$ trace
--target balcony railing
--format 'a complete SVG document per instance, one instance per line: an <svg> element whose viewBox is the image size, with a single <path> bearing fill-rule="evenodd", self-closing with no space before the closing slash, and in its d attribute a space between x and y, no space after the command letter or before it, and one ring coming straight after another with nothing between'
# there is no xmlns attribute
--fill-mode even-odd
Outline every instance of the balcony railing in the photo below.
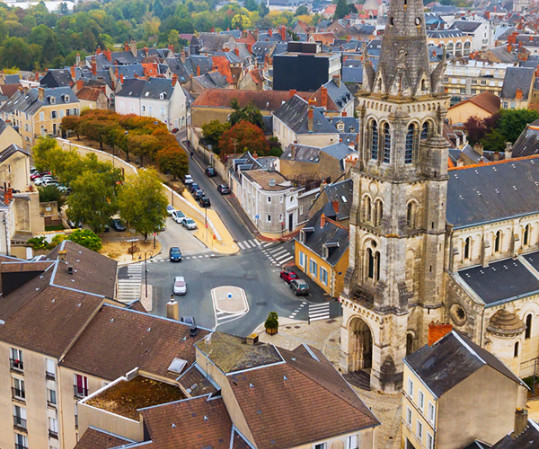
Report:
<svg viewBox="0 0 539 449"><path fill-rule="evenodd" d="M58 439L58 432L56 431L54 431L50 429L49 428L48 433L49 437L54 439Z"/></svg>
<svg viewBox="0 0 539 449"><path fill-rule="evenodd" d="M22 430L27 430L27 420L17 416L13 416L14 422L14 426L19 429Z"/></svg>
<svg viewBox="0 0 539 449"><path fill-rule="evenodd" d="M47 406L51 408L55 408L57 407L57 403L49 400L47 400Z"/></svg>
<svg viewBox="0 0 539 449"><path fill-rule="evenodd" d="M25 400L25 390L12 387L12 396L14 399Z"/></svg>
<svg viewBox="0 0 539 449"><path fill-rule="evenodd" d="M49 380L55 380L56 378L56 377L55 373L53 373L46 371L46 379Z"/></svg>
<svg viewBox="0 0 539 449"><path fill-rule="evenodd" d="M21 360L15 359L10 358L10 366L11 370L17 371L19 372L23 371L23 363Z"/></svg>
<svg viewBox="0 0 539 449"><path fill-rule="evenodd" d="M87 396L88 394L88 388L81 387L76 385L74 385L74 397L77 398L83 398Z"/></svg>

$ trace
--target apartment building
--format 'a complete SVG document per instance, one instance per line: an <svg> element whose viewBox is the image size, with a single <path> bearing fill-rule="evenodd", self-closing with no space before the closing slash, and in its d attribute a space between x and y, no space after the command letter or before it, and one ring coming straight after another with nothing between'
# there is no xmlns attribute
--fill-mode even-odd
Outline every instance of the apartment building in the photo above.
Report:
<svg viewBox="0 0 539 449"><path fill-rule="evenodd" d="M24 149L29 150L34 146L38 137L49 134L55 136L61 135L61 121L64 116L79 115L80 109L79 100L70 87L61 87L53 88L36 87L18 91L0 108L0 115L3 120L11 124L22 136Z"/></svg>
<svg viewBox="0 0 539 449"><path fill-rule="evenodd" d="M482 61L470 60L465 63L458 62L449 64L446 69L444 77L444 87L449 94L460 96L473 96L487 91L491 92L500 97L505 78L505 74L508 67L512 67L512 64L500 63L490 63Z"/></svg>

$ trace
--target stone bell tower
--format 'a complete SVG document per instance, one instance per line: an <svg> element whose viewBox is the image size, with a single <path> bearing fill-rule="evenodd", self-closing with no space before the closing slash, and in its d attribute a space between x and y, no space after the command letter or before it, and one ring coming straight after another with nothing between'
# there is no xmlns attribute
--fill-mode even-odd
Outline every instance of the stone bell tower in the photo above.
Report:
<svg viewBox="0 0 539 449"><path fill-rule="evenodd" d="M343 305L343 326L341 334L341 368L345 371L363 371L370 374L371 389L394 391L402 386L403 357L426 343L428 324L441 318L441 308L444 291L443 276L445 241L448 144L441 136L443 123L449 101L442 84L446 56L432 71L429 62L422 0L391 0L377 71L365 58L363 87L358 96L358 113L360 117L360 157L353 170L354 194L350 223L350 259L341 301Z"/></svg>

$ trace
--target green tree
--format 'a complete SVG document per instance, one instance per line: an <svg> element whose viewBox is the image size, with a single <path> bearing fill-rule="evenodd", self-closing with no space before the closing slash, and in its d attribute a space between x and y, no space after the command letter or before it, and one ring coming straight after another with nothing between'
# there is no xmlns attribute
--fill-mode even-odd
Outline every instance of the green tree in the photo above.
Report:
<svg viewBox="0 0 539 449"><path fill-rule="evenodd" d="M347 3L346 0L337 0L336 8L334 16L334 19L340 19L345 17L349 12L349 8Z"/></svg>
<svg viewBox="0 0 539 449"><path fill-rule="evenodd" d="M245 0L244 3L245 8L250 11L257 11L258 7L256 0Z"/></svg>
<svg viewBox="0 0 539 449"><path fill-rule="evenodd" d="M499 129L495 129L485 135L480 141L486 151L504 151L506 139Z"/></svg>
<svg viewBox="0 0 539 449"><path fill-rule="evenodd" d="M259 109L255 106L251 104L247 104L245 107L240 107L238 101L234 98L231 102L231 106L233 110L229 117L229 121L232 127L241 121L247 121L257 126L263 130L264 128L264 124L262 115Z"/></svg>
<svg viewBox="0 0 539 449"><path fill-rule="evenodd" d="M38 187L39 195L39 202L51 202L56 201L59 209L65 204L66 200L65 195L54 185L48 185L50 186Z"/></svg>
<svg viewBox="0 0 539 449"><path fill-rule="evenodd" d="M167 213L166 208L168 204L168 200L162 183L154 169L139 170L137 174L129 177L119 191L118 202L119 210L121 218L139 233L143 235L146 241L149 234L155 230L163 227L166 219Z"/></svg>
<svg viewBox="0 0 539 449"><path fill-rule="evenodd" d="M112 216L116 213L117 209L116 187L107 176L107 173L98 173L88 170L76 178L71 185L73 191L68 200L68 207L67 214L71 220L76 222L80 221L87 224L97 233L103 231Z"/></svg>
<svg viewBox="0 0 539 449"><path fill-rule="evenodd" d="M99 251L102 247L102 242L100 238L96 234L90 230L86 229L76 229L68 236L68 240L70 240L93 251Z"/></svg>
<svg viewBox="0 0 539 449"><path fill-rule="evenodd" d="M181 149L177 147L162 148L157 154L157 161L161 172L173 175L174 179L181 177L188 173L189 167L187 154Z"/></svg>
<svg viewBox="0 0 539 449"><path fill-rule="evenodd" d="M514 143L527 125L528 124L539 118L539 112L529 109L502 109L500 112L500 117L496 127L497 127L505 140Z"/></svg>
<svg viewBox="0 0 539 449"><path fill-rule="evenodd" d="M302 5L298 7L295 12L295 16L306 15L310 14L309 13L308 8L304 5Z"/></svg>
<svg viewBox="0 0 539 449"><path fill-rule="evenodd" d="M214 120L201 126L202 128L204 138L208 144L212 145L214 151L218 154L219 148L219 141L224 132L230 129L230 123L228 122L222 123L217 120Z"/></svg>

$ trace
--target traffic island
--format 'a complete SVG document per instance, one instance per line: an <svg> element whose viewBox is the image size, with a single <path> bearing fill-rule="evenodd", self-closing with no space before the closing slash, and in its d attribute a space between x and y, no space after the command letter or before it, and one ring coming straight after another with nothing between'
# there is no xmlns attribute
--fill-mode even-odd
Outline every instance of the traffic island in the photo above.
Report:
<svg viewBox="0 0 539 449"><path fill-rule="evenodd" d="M244 289L233 286L222 286L211 289L211 296L214 309L216 328L217 325L237 319L249 312L249 306Z"/></svg>

